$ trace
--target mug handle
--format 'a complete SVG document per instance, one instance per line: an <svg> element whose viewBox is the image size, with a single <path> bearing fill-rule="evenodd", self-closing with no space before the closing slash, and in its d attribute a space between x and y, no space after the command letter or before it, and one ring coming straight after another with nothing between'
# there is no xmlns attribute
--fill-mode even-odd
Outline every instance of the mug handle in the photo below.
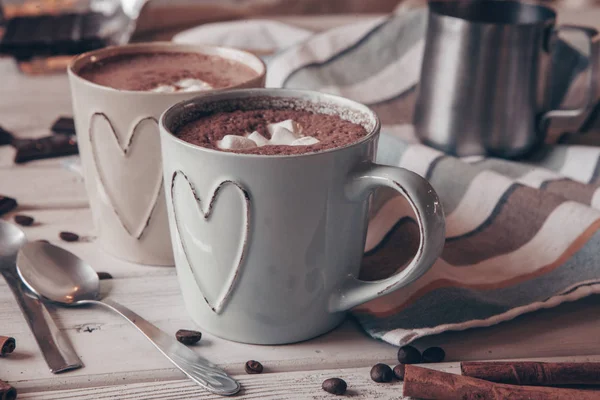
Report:
<svg viewBox="0 0 600 400"><path fill-rule="evenodd" d="M364 281L357 279L354 275L349 275L332 297L329 306L329 312L341 312L380 296L384 295L408 285L423 275L433 264L442 252L445 240L445 221L442 206L436 193L428 181L411 171L401 168L378 165L370 162L362 164L351 173L345 187L347 198L353 201L361 201L368 197L376 187L389 187L399 192L410 204L417 218L420 235L420 242L416 255L407 267L400 272L386 279L375 281Z"/></svg>
<svg viewBox="0 0 600 400"><path fill-rule="evenodd" d="M594 103L595 83L597 79L598 72L599 54L598 47L594 43L594 37L599 33L595 28L569 25L562 25L551 31L551 35L556 35L561 31L576 31L583 32L586 36L589 42L590 50L589 61L590 59L588 78L588 88L585 102L581 107L569 109L556 109L545 112L541 117L539 125L540 132L545 132L551 118L562 118L566 119L579 117L593 107Z"/></svg>

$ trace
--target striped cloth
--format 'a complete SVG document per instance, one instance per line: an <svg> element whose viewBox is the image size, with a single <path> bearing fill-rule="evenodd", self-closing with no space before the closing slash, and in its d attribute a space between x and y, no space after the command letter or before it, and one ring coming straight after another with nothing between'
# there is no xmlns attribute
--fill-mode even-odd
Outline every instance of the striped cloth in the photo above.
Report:
<svg viewBox="0 0 600 400"><path fill-rule="evenodd" d="M341 95L369 105L381 118L383 126L377 158L379 163L407 168L430 180L441 198L447 218L447 240L442 256L427 274L411 286L356 308L353 313L367 332L374 337L396 345L402 345L421 337L445 331L487 326L511 319L521 314L575 300L600 291L600 193L598 189L600 148L568 144L549 145L529 160L520 162L478 157L459 159L419 144L410 125L424 44L426 13L423 9L401 12L390 17L374 18L314 35L307 40L281 52L269 60L267 86L312 89ZM361 278L367 280L381 279L404 267L414 254L418 243L418 231L409 207L403 199L383 189L377 193L372 211Z"/></svg>

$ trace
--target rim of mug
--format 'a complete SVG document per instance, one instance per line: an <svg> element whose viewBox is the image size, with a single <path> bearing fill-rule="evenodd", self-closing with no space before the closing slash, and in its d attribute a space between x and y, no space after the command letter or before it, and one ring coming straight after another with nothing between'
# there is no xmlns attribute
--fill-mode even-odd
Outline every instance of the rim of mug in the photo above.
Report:
<svg viewBox="0 0 600 400"><path fill-rule="evenodd" d="M554 9L545 5L526 3L520 1L510 0L505 0L501 1L495 0L479 0L481 1L471 0L466 1L464 0L436 0L428 2L428 6L429 10L433 10L435 14L440 16L470 22L468 23L483 25L501 25L524 26L529 26L546 23L546 22L557 19L557 14ZM520 8L525 8L541 10L548 13L548 17L529 22L489 22L476 19L460 17L460 16L450 14L446 11L440 11L441 8L451 6L455 6L467 4L477 4L479 5L485 2L499 4L499 7L508 6L516 6Z"/></svg>
<svg viewBox="0 0 600 400"><path fill-rule="evenodd" d="M380 120L376 113L366 105L344 97L312 90L277 88L248 88L244 89L231 89L207 93L177 103L165 110L159 119L159 128L161 135L165 134L174 142L194 150L227 157L262 159L274 159L308 157L318 156L359 146L374 139L379 135L381 126ZM373 123L373 127L359 140L346 145L323 150L296 154L279 154L269 155L237 152L213 149L201 146L185 141L174 134L171 129L166 126L166 120L172 118L187 108L197 107L201 103L208 103L212 101L218 101L237 100L245 98L270 98L274 100L283 98L306 99L313 97L318 100L311 102L316 104L329 102L338 106L347 107L358 112L364 112Z"/></svg>
<svg viewBox="0 0 600 400"><path fill-rule="evenodd" d="M132 44L108 46L103 48L83 53L75 57L69 64L67 71L69 76L76 81L89 85L99 90L105 90L111 92L133 94L143 96L176 96L184 94L190 94L226 90L244 87L264 81L266 74L266 65L261 58L247 51L230 47L199 44L182 44L162 41L164 42L136 43ZM185 92L181 91L169 92L159 92L118 89L96 83L82 77L79 73L82 68L92 62L123 54L131 54L153 52L173 52L198 53L208 55L213 55L239 62L255 71L259 75L236 85L208 90L203 89Z"/></svg>

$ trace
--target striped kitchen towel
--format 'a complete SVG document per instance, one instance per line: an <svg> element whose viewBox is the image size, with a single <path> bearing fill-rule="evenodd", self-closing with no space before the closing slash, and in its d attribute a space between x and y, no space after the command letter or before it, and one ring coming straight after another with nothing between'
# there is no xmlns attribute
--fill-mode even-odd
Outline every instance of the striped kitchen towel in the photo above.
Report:
<svg viewBox="0 0 600 400"><path fill-rule="evenodd" d="M600 291L600 232L599 147L569 144L563 135L560 144L548 145L532 158L521 162L479 157L455 158L418 143L410 124L424 45L426 10L401 10L394 16L370 19L314 35L301 43L279 52L269 63L267 86L312 89L348 97L368 105L378 113L383 125L377 162L407 168L430 180L440 197L447 217L447 240L442 256L427 274L408 287L356 308L355 315L368 334L393 344L403 345L417 338L445 331L487 326L511 319L521 314L575 300ZM367 280L382 279L404 267L414 254L418 243L418 230L406 201L383 189L377 193L372 211L361 278ZM575 79L586 60L564 57L575 62L561 69L573 72L568 81ZM568 86L557 81L557 89L564 88L564 95Z"/></svg>

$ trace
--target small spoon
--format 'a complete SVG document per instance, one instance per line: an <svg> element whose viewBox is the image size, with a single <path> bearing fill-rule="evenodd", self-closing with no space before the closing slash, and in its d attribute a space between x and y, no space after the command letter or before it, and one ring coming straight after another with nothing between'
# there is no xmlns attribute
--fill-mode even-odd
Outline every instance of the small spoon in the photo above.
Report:
<svg viewBox="0 0 600 400"><path fill-rule="evenodd" d="M127 308L109 299L99 300L99 279L93 268L77 256L59 247L44 242L32 242L24 245L19 252L17 258L17 269L22 280L34 293L47 300L66 306L76 306L90 304L99 304L115 311L125 318L135 326L177 367L196 383L211 392L220 395L232 395L238 392L240 388L240 384L216 366L198 355L193 351Z"/></svg>

